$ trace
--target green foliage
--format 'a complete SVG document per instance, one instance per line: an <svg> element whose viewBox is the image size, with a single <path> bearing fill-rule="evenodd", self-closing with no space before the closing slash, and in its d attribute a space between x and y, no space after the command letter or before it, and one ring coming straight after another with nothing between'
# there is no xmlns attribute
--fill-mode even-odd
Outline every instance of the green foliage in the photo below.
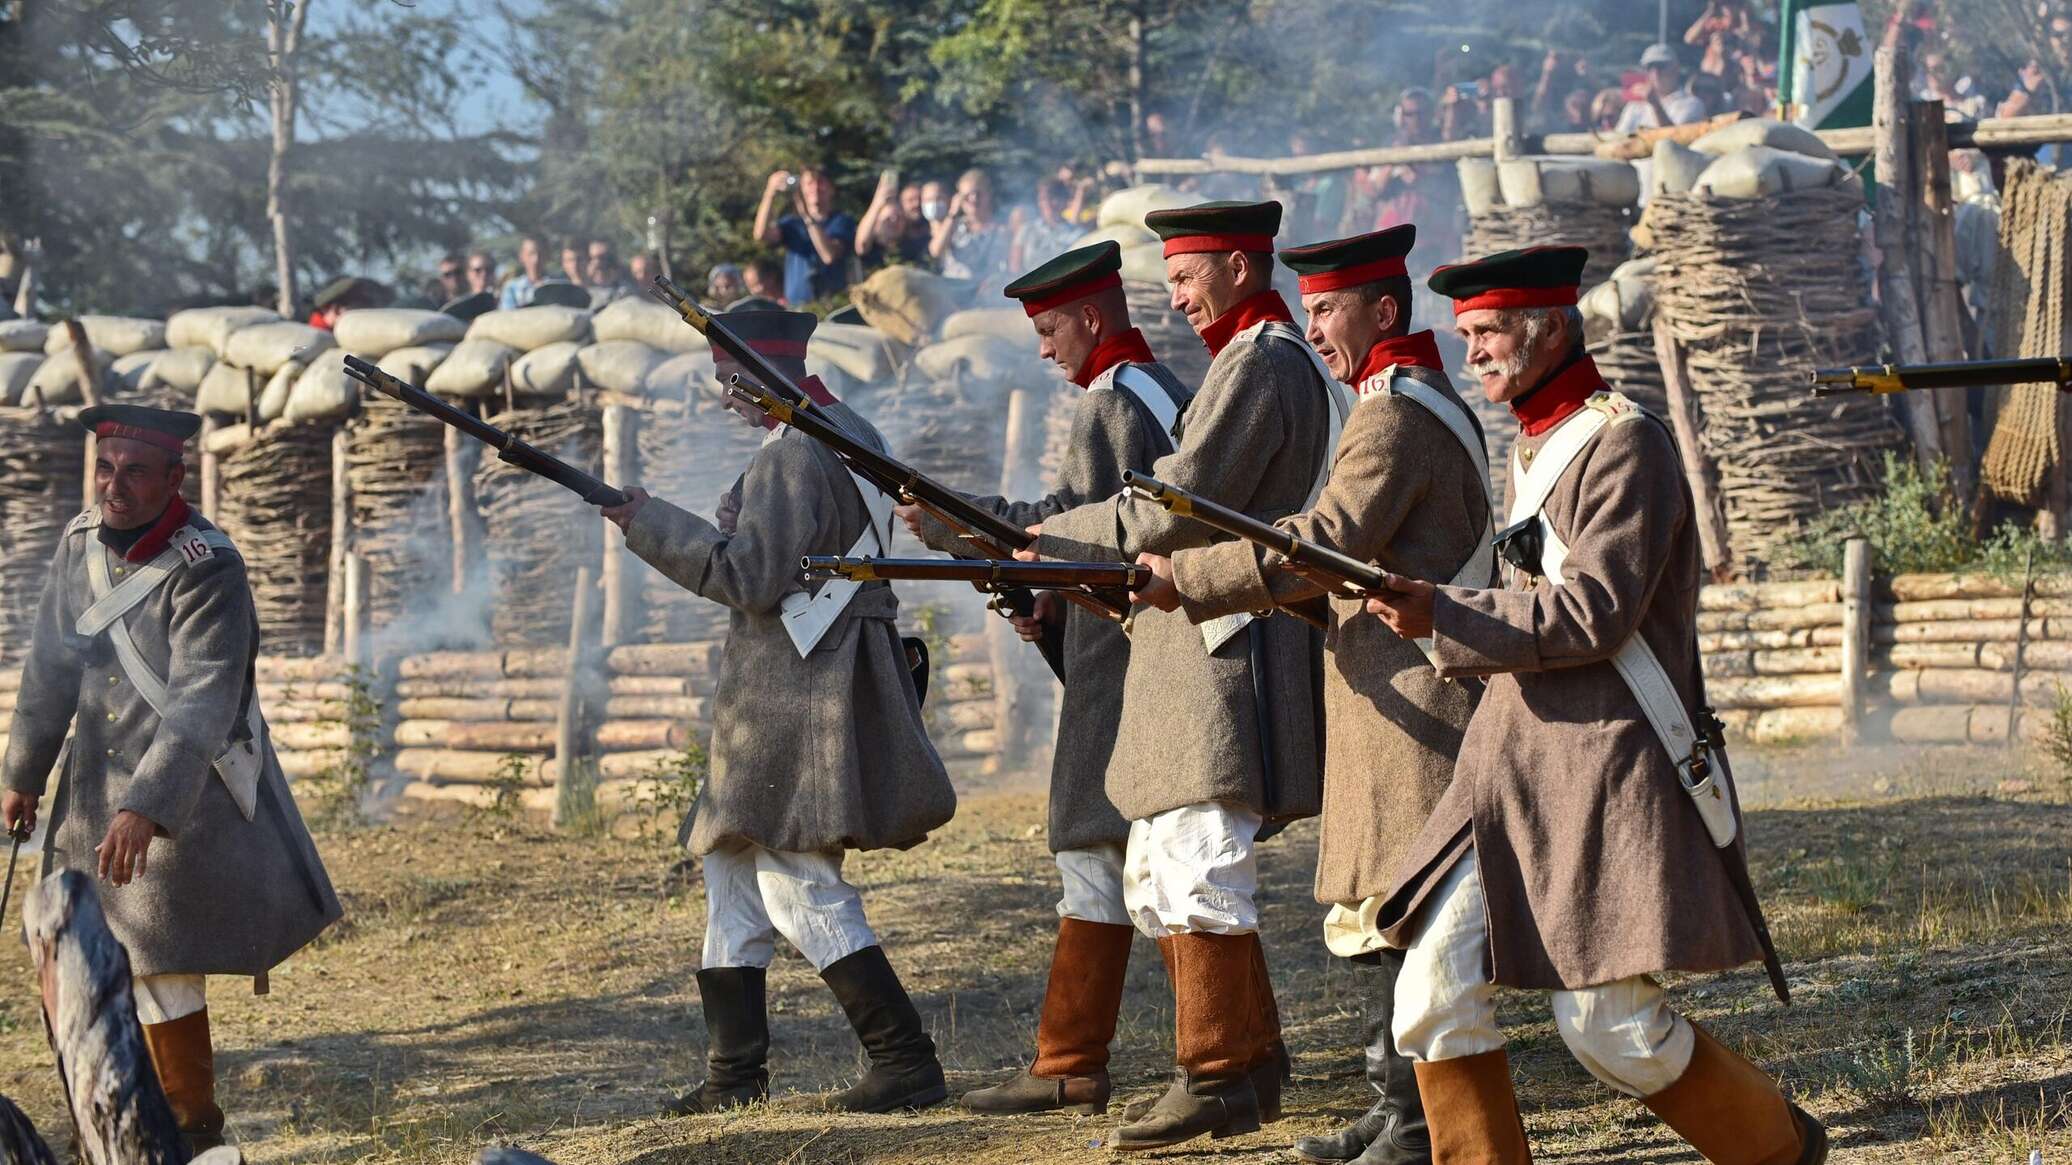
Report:
<svg viewBox="0 0 2072 1165"><path fill-rule="evenodd" d="M1912 458L1888 452L1884 456L1883 489L1872 498L1822 514L1780 548L1779 564L1838 576L1842 570L1844 542L1858 535L1869 541L1874 571L1885 574L1954 570L1971 561L1977 552L1960 509L1951 499L1946 467L1940 464L1924 475Z"/></svg>
<svg viewBox="0 0 2072 1165"><path fill-rule="evenodd" d="M335 829L365 824L364 803L372 784L375 760L383 748L383 708L375 697L373 675L365 668L355 664L348 668L344 681L347 688L343 715L349 738L341 758L311 778L317 820Z"/></svg>
<svg viewBox="0 0 2072 1165"><path fill-rule="evenodd" d="M709 772L709 755L701 742L693 740L681 749L652 765L642 778L635 798L642 836L668 844L674 843L678 825L693 804Z"/></svg>
<svg viewBox="0 0 2072 1165"><path fill-rule="evenodd" d="M2051 720L2045 731L2043 742L2043 751L2056 767L2061 783L2072 784L2072 695L2062 683L2054 686L2054 697L2051 710Z"/></svg>
<svg viewBox="0 0 2072 1165"><path fill-rule="evenodd" d="M523 810L525 789L534 783L541 763L539 757L513 752L501 756L496 772L487 783L492 795L490 803L481 810L488 817L506 821L515 820Z"/></svg>

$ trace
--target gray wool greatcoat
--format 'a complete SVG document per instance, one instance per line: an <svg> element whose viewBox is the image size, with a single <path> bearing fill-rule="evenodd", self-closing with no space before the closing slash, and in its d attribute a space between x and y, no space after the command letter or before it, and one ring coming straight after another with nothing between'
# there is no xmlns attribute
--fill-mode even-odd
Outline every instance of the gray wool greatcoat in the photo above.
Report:
<svg viewBox="0 0 2072 1165"><path fill-rule="evenodd" d="M1125 817L1136 821L1189 804L1212 802L1245 807L1273 822L1314 816L1321 808L1322 635L1291 616L1260 619L1210 654L1200 631L1184 614L1140 607L1135 611L1121 713L1105 786L1111 800ZM1177 450L1154 463L1151 476L1269 521L1303 508L1329 452L1330 391L1301 345L1280 338L1234 339L1216 356L1180 421ZM1045 559L1133 561L1139 553L1169 554L1222 539L1213 529L1125 494L1047 518L1037 549ZM1248 636L1263 637L1271 776L1264 765Z"/></svg>
<svg viewBox="0 0 2072 1165"><path fill-rule="evenodd" d="M1052 852L1127 841L1128 825L1105 792L1106 773L1117 736L1131 643L1119 624L1073 603L1066 606L1063 693L1050 787L1048 836ZM1024 529L1068 510L1114 496L1123 489L1123 470L1149 471L1155 461L1173 448L1169 437L1128 393L1097 380L1079 399L1055 491L1036 501L1018 502L995 496L971 499L979 506ZM958 553L965 546L948 527L930 516L924 523L926 545L947 553Z"/></svg>
<svg viewBox="0 0 2072 1165"><path fill-rule="evenodd" d="M740 513L731 537L692 513L653 497L638 512L627 534L627 548L677 583L732 610L715 693L710 770L685 823L685 835L695 855L744 842L787 853L912 847L952 817L956 799L942 763L928 738L896 625L898 599L887 584L866 582L809 654L802 659L781 621L780 603L788 594L818 589L801 578L801 556L848 554L871 520L852 478L836 455L809 437L786 429L755 453L740 485ZM828 410L851 431L882 449L883 439L851 410L837 404Z"/></svg>
<svg viewBox="0 0 2072 1165"><path fill-rule="evenodd" d="M1697 810L1679 783L1669 756L1610 660L1629 634L1642 634L1696 718L1702 684L1695 631L1700 559L1691 496L1667 429L1628 402L1561 476L1543 511L1568 549L1560 587L1542 578L1514 577L1508 589L1440 588L1435 611L1436 654L1444 675L1490 677L1466 734L1454 779L1404 861L1404 877L1379 917L1391 942L1406 939L1418 907L1470 845L1478 858L1486 896L1493 981L1523 988L1574 989L1665 970L1712 971L1760 959L1760 944ZM1539 451L1558 427L1517 441L1519 450ZM1740 839L1723 856L1746 867Z"/></svg>
<svg viewBox="0 0 2072 1165"><path fill-rule="evenodd" d="M106 554L117 585L131 567L98 539L98 510L63 535L45 586L0 774L9 790L44 796L54 766L60 775L55 795L44 802L49 840L44 869L75 868L95 877L97 848L120 810L136 811L162 830L148 846L145 873L124 886L95 881L111 929L127 949L133 974L264 975L341 916L340 906L268 740L254 819L247 821L211 764L224 751L253 697L259 627L241 556L218 549L181 566L124 618L142 659L167 681L173 706L163 720L123 673L106 632L82 641L72 628L90 602L86 556ZM198 513L187 520L196 530L214 529Z"/></svg>
<svg viewBox="0 0 2072 1165"><path fill-rule="evenodd" d="M1475 701L1470 686L1440 678L1417 645L1395 635L1358 600L1334 596L1330 599L1329 664L1325 669L1324 795L1314 892L1318 902L1353 904L1391 890L1397 866L1448 784ZM1403 575L1448 583L1480 548L1489 522L1482 463L1471 459L1444 423L1408 397L1376 393L1364 397L1353 410L1340 441L1330 477L1315 506L1276 523L1305 540ZM1280 556L1252 542L1234 541L1179 552L1173 559L1176 586L1191 619L1315 600L1323 588L1277 567ZM1442 374L1428 376L1453 396ZM1456 398L1452 402L1472 421L1473 413Z"/></svg>

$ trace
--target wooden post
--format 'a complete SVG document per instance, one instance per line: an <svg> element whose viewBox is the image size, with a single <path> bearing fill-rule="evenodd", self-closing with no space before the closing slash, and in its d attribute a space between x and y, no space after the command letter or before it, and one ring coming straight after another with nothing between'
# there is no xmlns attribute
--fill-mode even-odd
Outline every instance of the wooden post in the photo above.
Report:
<svg viewBox="0 0 2072 1165"><path fill-rule="evenodd" d="M464 436L458 429L447 427L444 431L444 459L451 558L450 593L463 594L473 573L477 550L477 525L473 476L476 443Z"/></svg>
<svg viewBox="0 0 2072 1165"><path fill-rule="evenodd" d="M1962 304L1954 234L1954 202L1950 182L1948 137L1943 102L1936 100L1915 101L1909 105L1910 145L1918 174L1919 202L1913 213L1916 267L1925 352L1931 362L1966 360ZM1941 418L1941 434L1953 490L1961 504L1968 504L1976 485L1970 403L1979 390L1935 394Z"/></svg>
<svg viewBox="0 0 2072 1165"><path fill-rule="evenodd" d="M1841 582L1843 605L1841 692L1843 744L1853 745L1860 742L1865 709L1865 697L1869 682L1869 663L1872 608L1870 557L1867 539L1852 536L1845 544L1843 574Z"/></svg>
<svg viewBox="0 0 2072 1165"><path fill-rule="evenodd" d="M1878 289L1885 331L1901 364L1919 364L1927 360L1907 238L1907 224L1914 202L1907 95L1907 59L1903 49L1889 46L1876 49L1874 118L1875 152L1874 235L1880 254ZM1905 415L1920 467L1926 473L1943 453L1938 392L1901 393Z"/></svg>
<svg viewBox="0 0 2072 1165"><path fill-rule="evenodd" d="M199 505L204 516L214 520L218 514L220 497L220 457L211 450L211 436L221 428L221 421L214 413L204 414L200 434L202 451L199 461L200 474Z"/></svg>
<svg viewBox="0 0 2072 1165"><path fill-rule="evenodd" d="M600 642L606 649L628 642L635 619L634 605L638 600L637 588L632 584L637 572L628 569L624 533L614 524L606 523L601 573L603 584L603 606ZM638 414L627 405L607 404L602 413L602 474L607 482L622 486L636 479L639 473L634 464L637 456L636 429Z"/></svg>
<svg viewBox="0 0 2072 1165"><path fill-rule="evenodd" d="M342 642L341 648L345 663L349 666L364 666L367 662L366 624L368 596L364 560L358 553L347 552L344 565L344 603Z"/></svg>
<svg viewBox="0 0 2072 1165"><path fill-rule="evenodd" d="M1523 138L1518 125L1515 99L1499 97L1493 100L1491 106L1491 120L1494 161L1501 162L1516 158L1524 154Z"/></svg>
<svg viewBox="0 0 2072 1165"><path fill-rule="evenodd" d="M348 470L348 430L342 425L334 432L331 444L331 483L330 544L327 562L326 616L324 654L337 657L344 649L345 605L345 571L351 531L351 497Z"/></svg>
<svg viewBox="0 0 2072 1165"><path fill-rule="evenodd" d="M62 325L67 331L79 369L81 399L86 408L100 405L99 382L91 345L83 325L77 319L66 319ZM92 508L96 501L94 468L97 460L97 437L89 432L83 446L82 510Z"/></svg>
<svg viewBox="0 0 2072 1165"><path fill-rule="evenodd" d="M1730 539L1716 485L1716 469L1701 445L1700 409L1690 382L1682 350L1664 316L1657 311L1653 323L1654 344L1663 375L1670 419L1697 514L1702 557L1714 582L1724 582L1733 576Z"/></svg>
<svg viewBox="0 0 2072 1165"><path fill-rule="evenodd" d="M583 713L584 696L590 686L589 633L592 605L593 576L589 567L578 568L563 680L555 728L556 783L553 822L559 828L581 817L594 803L596 782L582 761Z"/></svg>
<svg viewBox="0 0 2072 1165"><path fill-rule="evenodd" d="M50 876L29 891L23 909L26 938L37 969L46 1029L76 1134L75 1147L85 1165L186 1165L190 1158L164 1091L150 1061L136 1013L128 954L111 932L89 876L68 868Z"/></svg>
<svg viewBox="0 0 2072 1165"><path fill-rule="evenodd" d="M996 736L1005 768L1023 768L1033 763L1049 738L1044 731L1051 719L1049 706L1054 688L1053 677L1032 645L1022 642L1005 619L987 619L988 646L994 667ZM1044 443L1043 393L1018 388L1009 394L1000 487L1002 496L1017 499L1038 497L1042 492L1041 460Z"/></svg>

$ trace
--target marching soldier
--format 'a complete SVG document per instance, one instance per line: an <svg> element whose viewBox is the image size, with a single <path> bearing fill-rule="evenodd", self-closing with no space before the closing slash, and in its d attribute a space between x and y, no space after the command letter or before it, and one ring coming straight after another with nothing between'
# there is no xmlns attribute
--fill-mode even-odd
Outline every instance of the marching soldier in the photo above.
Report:
<svg viewBox="0 0 2072 1165"><path fill-rule="evenodd" d="M1408 946L1393 1026L1398 1044L1414 1061L1438 1161L1529 1161L1495 1010L1494 985L1552 990L1555 1024L1573 1054L1599 1080L1642 1101L1710 1161L1724 1165L1819 1165L1828 1151L1821 1123L1787 1100L1767 1075L1672 1009L1654 973L1721 970L1763 958L1781 995L1784 982L1749 882L1730 776L1704 701L1695 629L1699 555L1692 500L1666 428L1606 386L1585 351L1576 295L1587 253L1580 247L1545 247L1503 253L1434 272L1429 286L1455 300L1456 324L1488 400L1509 405L1522 426L1512 465L1511 510L1499 551L1512 567L1508 589L1445 586L1401 576L1367 606L1405 639L1428 639L1441 675L1490 677L1465 737L1454 779L1400 867L1405 875L1377 919L1390 941Z"/></svg>
<svg viewBox="0 0 2072 1165"><path fill-rule="evenodd" d="M1037 1058L1027 1070L1001 1084L965 1094L964 1107L985 1113L1021 1113L1062 1109L1091 1114L1105 1111L1112 1090L1107 1068L1134 930L1123 896L1124 847L1130 828L1105 794L1104 781L1116 735L1131 645L1121 626L1093 612L1064 605L1052 591L1038 597L1042 617L1016 620L1025 637L1040 637L1063 617L1063 696L1049 798L1049 839L1062 879L1058 932L1037 1034ZM1062 254L1009 284L1004 294L1021 302L1038 336L1041 355L1056 362L1082 390L1057 490L1037 501L1017 502L997 497L974 499L979 505L1023 527L1119 493L1124 469L1144 470L1173 449L1172 432L1191 394L1154 356L1140 331L1131 326L1120 278L1120 247L1106 242ZM954 531L907 505L898 511L925 543L948 553L961 549Z"/></svg>
<svg viewBox="0 0 2072 1165"><path fill-rule="evenodd" d="M201 425L194 414L126 405L83 409L79 423L97 438L94 472L98 503L66 526L45 585L0 774L6 788L0 811L9 827L32 826L53 768L60 778L48 825L45 874L68 867L99 875L109 928L128 950L137 1010L148 1051L182 1132L196 1148L220 1144L225 1117L217 1105L206 975L248 976L264 994L269 972L340 916L340 906L280 769L258 703L253 677L260 633L243 561L232 541L181 499L184 446Z"/></svg>
<svg viewBox="0 0 2072 1165"><path fill-rule="evenodd" d="M954 814L954 792L922 725L916 685L895 625L898 600L887 584L828 581L811 590L798 576L802 555L881 555L890 541L891 500L853 477L834 454L813 440L777 428L750 462L725 530L637 488L603 515L627 532L627 548L677 583L733 610L716 690L711 769L681 833L701 860L709 904L698 990L710 1038L707 1080L669 1104L675 1114L710 1112L760 1101L768 1094L765 976L781 934L815 966L843 1008L871 1060L863 1080L829 1100L830 1108L871 1113L921 1107L944 1100L947 1090L933 1043L864 915L861 896L841 873L845 850L916 846ZM785 311L738 311L719 317L859 438L883 447L876 431L805 373L803 359L815 316ZM740 368L715 352L719 383ZM772 724L772 708L797 715L796 721ZM731 405L755 424L766 420L743 405Z"/></svg>
<svg viewBox="0 0 2072 1165"><path fill-rule="evenodd" d="M1111 1143L1118 1150L1135 1151L1250 1131L1277 1117L1286 1056L1257 927L1255 844L1263 827L1316 814L1321 800L1321 638L1300 621L1236 616L1195 626L1179 615L1150 610L1135 619L1119 724L1106 778L1108 797L1131 824L1124 869L1124 899L1137 926L1159 942L1175 992L1177 1073L1172 1086L1148 1109L1127 1112ZM1321 486L1348 404L1269 283L1280 205L1219 203L1151 213L1146 222L1163 239L1172 299L1215 356L1179 425L1177 450L1152 466L1155 476L1246 512L1272 517L1307 508ZM1206 528L1125 495L1065 511L1035 526L1042 558L1126 561L1141 553L1165 554L1210 541Z"/></svg>
<svg viewBox="0 0 2072 1165"><path fill-rule="evenodd" d="M1480 587L1494 578L1487 457L1479 425L1446 376L1431 331L1410 332L1411 285L1404 266L1416 228L1404 227L1281 251L1281 261L1298 273L1311 343L1336 377L1358 394L1323 492L1311 509L1277 523L1307 541L1415 578ZM1361 615L1360 599L1331 594L1328 639L1334 665L1326 669L1324 792L1315 897L1330 907L1323 929L1329 950L1374 968L1366 1021L1366 1073L1379 1099L1342 1132L1298 1140L1294 1153L1307 1162L1406 1165L1432 1160L1412 1063L1398 1052L1389 1029L1403 953L1384 944L1373 921L1400 859L1447 786L1475 700L1471 687L1439 679L1421 648ZM1227 614L1309 602L1326 593L1323 586L1282 570L1278 555L1241 539L1144 559L1158 577L1139 597L1165 610L1180 609L1195 623Z"/></svg>

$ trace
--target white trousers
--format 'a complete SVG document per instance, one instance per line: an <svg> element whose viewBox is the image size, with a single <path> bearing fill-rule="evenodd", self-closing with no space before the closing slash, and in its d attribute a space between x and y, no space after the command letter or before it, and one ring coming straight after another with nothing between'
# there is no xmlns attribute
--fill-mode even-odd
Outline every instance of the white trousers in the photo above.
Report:
<svg viewBox="0 0 2072 1165"><path fill-rule="evenodd" d="M1113 925L1131 925L1131 920L1124 902L1124 875L1126 847L1118 843L1106 843L1080 848L1060 850L1054 855L1062 879L1062 893L1056 909L1060 917Z"/></svg>
<svg viewBox="0 0 2072 1165"><path fill-rule="evenodd" d="M1123 896L1130 917L1141 932L1155 939L1174 934L1194 932L1241 934L1258 930L1255 840L1263 818L1247 809L1210 802L1187 805L1132 822L1125 855Z"/></svg>
<svg viewBox="0 0 2072 1165"><path fill-rule="evenodd" d="M136 975L132 984L138 1019L141 1024L150 1025L168 1022L204 1010L206 1006L206 977L198 974Z"/></svg>
<svg viewBox="0 0 2072 1165"><path fill-rule="evenodd" d="M708 899L708 916L702 956L703 967L768 967L775 957L774 939L781 934L819 970L879 942L865 917L859 892L842 877L843 852L801 853L774 851L750 844L709 852L701 861Z"/></svg>
<svg viewBox="0 0 2072 1165"><path fill-rule="evenodd" d="M1453 1059L1494 1051L1506 1042L1496 1023L1496 989L1488 974L1488 921L1478 862L1472 848L1425 902L1398 981L1392 1030L1400 1051L1417 1062ZM1679 1080L1690 1063L1695 1039L1692 1026L1669 1006L1664 990L1649 976L1636 976L1583 989L1553 991L1551 1004L1556 1026L1572 1054L1596 1078L1617 1090L1638 1097L1651 1096Z"/></svg>

